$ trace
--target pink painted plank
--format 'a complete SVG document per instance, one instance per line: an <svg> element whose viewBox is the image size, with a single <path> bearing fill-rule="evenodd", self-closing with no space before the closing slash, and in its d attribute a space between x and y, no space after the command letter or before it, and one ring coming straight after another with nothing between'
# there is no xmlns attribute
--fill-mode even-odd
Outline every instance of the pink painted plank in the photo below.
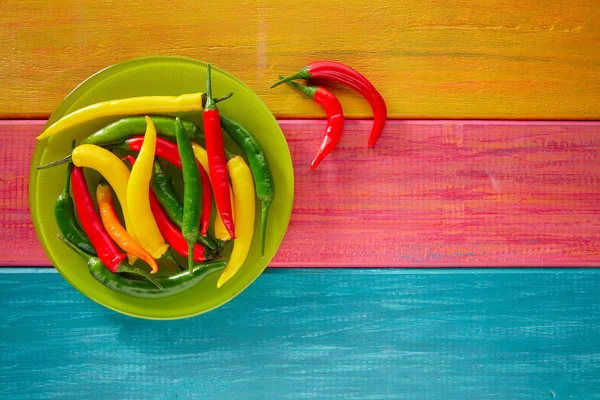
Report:
<svg viewBox="0 0 600 400"><path fill-rule="evenodd" d="M294 207L287 236L271 266L313 267L372 266L384 267L443 266L469 267L480 266L600 266L600 122L433 121L390 121L375 149L366 149L371 121L348 121L339 148L313 173L308 166L321 139L325 122L320 120L284 120L280 123L288 140L294 163L296 184ZM36 239L27 210L27 177L31 152L44 121L0 121L0 265L49 265Z"/></svg>

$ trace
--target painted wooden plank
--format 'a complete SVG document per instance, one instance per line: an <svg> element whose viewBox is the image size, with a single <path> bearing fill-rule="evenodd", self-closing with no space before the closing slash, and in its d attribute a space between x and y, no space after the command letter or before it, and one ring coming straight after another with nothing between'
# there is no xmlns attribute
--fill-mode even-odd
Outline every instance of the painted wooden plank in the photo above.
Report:
<svg viewBox="0 0 600 400"><path fill-rule="evenodd" d="M135 57L153 55L180 55L210 61L234 74L255 90L278 117L312 117L323 114L319 107L289 89L268 90L280 73L290 74L314 59L334 59L352 65L374 82L388 102L390 115L396 118L501 118L598 119L600 115L600 24L600 10L595 0L581 0L565 6L564 1L523 0L513 4L498 0L459 0L387 1L374 4L362 1L328 2L309 0L282 5L280 1L243 2L228 0L209 5L201 2L186 2L185 6L165 9L163 2L145 2L141 11L138 2L120 2L107 9L103 2L27 1L3 0L0 26L0 117L47 117L67 93L88 76L116 62ZM357 96L345 91L340 93L347 115L366 118L370 113L368 105ZM224 30L223 21L235 28Z"/></svg>
<svg viewBox="0 0 600 400"><path fill-rule="evenodd" d="M325 122L317 120L281 120L280 124L288 140L294 163L296 188L294 206L288 232L272 266L318 267L325 266L559 266L599 266L600 259L600 123L585 122L390 121L375 150L365 148L371 121L349 121L338 149L313 173L308 166L321 139ZM0 122L0 241L0 265L48 265L31 225L27 202L28 156L42 127L42 121Z"/></svg>
<svg viewBox="0 0 600 400"><path fill-rule="evenodd" d="M600 399L600 306L600 269L493 270L269 270L235 300L207 314L181 321L146 321L123 316L102 307L84 297L52 270L28 270L0 269L0 391L2 398L143 399L209 398L214 399L463 399Z"/></svg>

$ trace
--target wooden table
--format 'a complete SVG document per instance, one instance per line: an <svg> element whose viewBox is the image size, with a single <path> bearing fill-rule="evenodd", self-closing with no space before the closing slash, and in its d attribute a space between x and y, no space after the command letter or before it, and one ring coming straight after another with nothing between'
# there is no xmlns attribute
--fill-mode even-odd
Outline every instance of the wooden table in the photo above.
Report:
<svg viewBox="0 0 600 400"><path fill-rule="evenodd" d="M126 3L19 2L8 0L0 17L0 277L0 392L2 398L174 398L519 399L600 399L600 269L600 147L600 6L592 0L572 4L528 0L510 4L498 1L328 2L304 1L286 5L273 1L164 4ZM33 231L27 203L28 170L36 136L59 101L87 76L116 62L145 55L178 55L208 60L246 82L273 111L286 135L294 161L296 188L293 216L284 242L270 267L250 288L228 304L205 315L181 321L153 322L123 316L95 304L68 285L50 266ZM348 120L340 147L313 173L307 169L324 129L323 110L286 88L268 89L279 73L289 74L314 59L335 59L353 66L371 79L387 101L390 119L376 149L366 149L370 109L359 96L336 86Z"/></svg>

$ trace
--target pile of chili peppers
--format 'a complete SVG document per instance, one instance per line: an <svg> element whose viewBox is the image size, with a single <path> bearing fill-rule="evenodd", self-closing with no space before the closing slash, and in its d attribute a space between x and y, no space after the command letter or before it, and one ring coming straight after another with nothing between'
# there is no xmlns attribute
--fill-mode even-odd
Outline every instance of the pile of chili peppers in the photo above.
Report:
<svg viewBox="0 0 600 400"><path fill-rule="evenodd" d="M384 128L387 118L387 109L384 99L369 80L351 67L335 61L316 61L310 63L298 72L288 77L279 75L280 80L270 86L273 88L283 83L287 83L299 90L309 98L322 106L326 112L328 120L324 138L320 147L310 166L311 170L315 169L323 160L338 144L342 134L344 123L344 117L341 104L335 95L322 86L303 86L293 81L299 79L326 82L330 81L343 84L360 93L369 103L372 109L374 117L374 122L368 142L368 147L374 147Z"/></svg>
<svg viewBox="0 0 600 400"><path fill-rule="evenodd" d="M231 93L219 99L213 98L210 63L207 72L207 91L175 97L155 96L122 99L88 106L65 116L46 129L37 139L49 137L84 122L108 116L124 117L88 136L63 159L38 167L42 169L68 163L64 188L55 204L55 215L60 233L59 238L86 261L90 273L96 280L115 291L142 298L159 298L173 295L191 287L216 270L222 270L217 286L221 287L239 271L248 256L254 234L256 197L261 203L260 230L260 255L264 255L268 212L275 195L274 183L267 158L259 142L245 127L219 112L217 103L231 97ZM171 176L163 171L171 165L180 169L183 182L183 199L179 198ZM203 126L166 115L191 111L202 112ZM95 191L95 203L84 172L86 168L96 170L102 178ZM224 146L222 128L243 151L243 156L230 153ZM230 241L234 244L228 261L221 260L221 252ZM216 206L213 228L210 232L213 196ZM116 209L113 191L122 211L123 224ZM178 256L187 259L186 267L177 260Z"/></svg>

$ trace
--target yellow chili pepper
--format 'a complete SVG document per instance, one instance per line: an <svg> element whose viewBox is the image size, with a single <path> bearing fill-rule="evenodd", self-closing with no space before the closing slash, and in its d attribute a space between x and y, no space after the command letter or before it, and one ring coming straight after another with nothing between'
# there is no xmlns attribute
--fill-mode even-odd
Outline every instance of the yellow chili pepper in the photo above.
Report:
<svg viewBox="0 0 600 400"><path fill-rule="evenodd" d="M93 169L100 173L108 182L115 191L122 208L127 231L132 238L136 239L135 229L128 209L127 198L127 189L130 176L130 172L126 165L119 157L107 150L96 145L87 144L77 146L72 152L71 158L74 165L80 167L85 167ZM133 264L137 258L135 255L128 253L129 264Z"/></svg>
<svg viewBox="0 0 600 400"><path fill-rule="evenodd" d="M109 235L121 249L142 259L147 262L152 269L151 274L158 272L158 265L148 252L144 250L142 246L132 238L122 226L116 214L113 204L112 195L112 191L109 185L101 182L97 188L96 195L97 203L102 222Z"/></svg>
<svg viewBox="0 0 600 400"><path fill-rule="evenodd" d="M134 225L134 231L139 233L137 237L138 241L146 251L148 251L155 259L159 259L166 253L169 248L160 232L151 210L149 196L150 180L152 175L156 144L156 129L151 119L146 116L147 127L143 143L136 161L131 171L131 174L127 188L127 200L128 210Z"/></svg>
<svg viewBox="0 0 600 400"><path fill-rule="evenodd" d="M250 169L241 156L236 155L227 162L227 166L235 198L236 228L235 232L236 234L231 255L228 263L218 281L217 286L219 288L236 274L244 263L249 252L254 232L255 212L255 193L253 177Z"/></svg>
<svg viewBox="0 0 600 400"><path fill-rule="evenodd" d="M231 236L227 230L219 213L217 208L214 228L215 238L222 241L227 241L231 240ZM198 144L192 141L192 145L194 152L195 156L198 161L208 173L209 168L207 154L206 150ZM232 218L235 223L235 207L233 191L230 186L230 199L232 206ZM206 173L209 177L210 180L210 174Z"/></svg>
<svg viewBox="0 0 600 400"><path fill-rule="evenodd" d="M206 98L205 93L194 93L192 94L185 94L178 96L148 96L128 98L102 102L90 105L75 111L63 117L50 126L36 138L38 140L54 135L64 130L85 122L102 117L119 116L126 116L146 114L164 114L180 112L201 111L203 110Z"/></svg>

